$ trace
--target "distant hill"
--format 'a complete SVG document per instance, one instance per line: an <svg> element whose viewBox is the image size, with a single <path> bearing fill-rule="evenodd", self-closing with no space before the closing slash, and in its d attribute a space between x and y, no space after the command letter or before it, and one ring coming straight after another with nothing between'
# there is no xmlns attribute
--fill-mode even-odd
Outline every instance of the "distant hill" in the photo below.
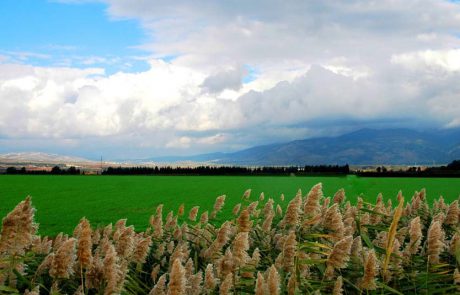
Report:
<svg viewBox="0 0 460 295"><path fill-rule="evenodd" d="M85 163L89 163L93 161L83 158L54 154L38 152L21 152L17 153L12 153L0 154L0 163L34 163L57 164Z"/></svg>
<svg viewBox="0 0 460 295"><path fill-rule="evenodd" d="M174 157L152 158L148 160L159 162L203 162L219 164L250 165L309 165L332 164L371 165L396 165L445 164L460 158L460 129L421 132L408 129L362 129L336 137L325 137L300 140L284 143L258 146L232 153L224 153L206 154L187 157Z"/></svg>

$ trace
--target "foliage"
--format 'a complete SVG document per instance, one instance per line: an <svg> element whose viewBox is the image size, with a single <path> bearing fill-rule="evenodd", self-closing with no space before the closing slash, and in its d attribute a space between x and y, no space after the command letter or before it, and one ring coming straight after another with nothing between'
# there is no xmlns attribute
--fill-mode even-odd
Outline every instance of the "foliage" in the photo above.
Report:
<svg viewBox="0 0 460 295"><path fill-rule="evenodd" d="M86 218L82 218L71 236L60 233L53 240L38 236L31 199L27 198L3 219L0 241L0 292L9 294L283 294L438 294L459 292L460 283L460 245L459 220L460 212L458 200L446 205L442 197L429 206L424 189L415 193L409 202L405 202L401 192L397 198L397 207L390 200L385 203L381 194L373 204L364 202L360 197L353 206L346 198L344 189L336 192L332 198L323 196L322 184L317 184L304 196L300 189L284 210L279 205L283 200L276 201L263 195L252 197L250 189L244 193L239 206L235 206L232 219L222 220L220 214L226 200L225 196L218 196L211 212L199 212L199 207L185 208L182 204L177 211L163 215L163 205L157 207L146 231L137 232L122 219L113 226L93 228ZM190 220L180 223L178 218Z"/></svg>

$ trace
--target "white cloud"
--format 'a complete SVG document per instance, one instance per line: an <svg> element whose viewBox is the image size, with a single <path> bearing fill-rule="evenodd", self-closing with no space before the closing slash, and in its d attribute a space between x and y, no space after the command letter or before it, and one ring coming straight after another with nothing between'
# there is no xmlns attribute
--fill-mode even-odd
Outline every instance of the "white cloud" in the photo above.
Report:
<svg viewBox="0 0 460 295"><path fill-rule="evenodd" d="M460 49L448 49L444 50L430 50L411 52L392 56L391 61L396 64L400 64L408 68L413 70L417 70L430 69L435 70L439 69L451 72L460 71Z"/></svg>
<svg viewBox="0 0 460 295"><path fill-rule="evenodd" d="M223 91L228 89L233 90L237 90L241 89L243 82L244 75L247 74L243 67L231 67L233 68L226 69L215 73L209 76L203 81L202 88L206 91L210 93L220 93Z"/></svg>
<svg viewBox="0 0 460 295"><path fill-rule="evenodd" d="M137 46L148 50L150 57L139 57L149 62L149 69L132 73L120 72L108 75L100 68L81 69L54 67L37 67L15 64L0 64L0 136L8 137L11 144L34 138L39 142L50 140L62 146L71 141L73 148L90 149L84 145L90 143L94 150L102 146L118 148L121 155L139 149L151 154L189 153L233 149L271 142L295 139L313 135L334 134L358 124L406 124L454 127L459 125L460 102L458 98L460 73L460 41L455 33L460 25L460 5L451 2L430 0L355 1L296 1L284 2L280 1L192 2L106 0L109 16L114 19L138 19L151 40ZM121 61L95 55L84 58L69 57L69 64L76 60L87 65L109 65ZM168 63L161 58L175 56Z"/></svg>

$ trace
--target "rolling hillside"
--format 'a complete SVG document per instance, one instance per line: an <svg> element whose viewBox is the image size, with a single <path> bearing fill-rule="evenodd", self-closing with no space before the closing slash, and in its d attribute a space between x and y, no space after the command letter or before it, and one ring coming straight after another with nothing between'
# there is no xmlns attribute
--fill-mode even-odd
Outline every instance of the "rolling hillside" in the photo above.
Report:
<svg viewBox="0 0 460 295"><path fill-rule="evenodd" d="M258 146L232 153L224 153L206 154L187 157L169 157L148 159L158 162L184 162L189 161L222 164L249 165L305 165L334 164L351 164L355 165L380 164L406 165L423 164L444 164L460 157L460 130L445 130L425 132L421 132L408 129L384 129L380 130L368 129L363 129L336 137L328 137L314 138L270 145Z"/></svg>

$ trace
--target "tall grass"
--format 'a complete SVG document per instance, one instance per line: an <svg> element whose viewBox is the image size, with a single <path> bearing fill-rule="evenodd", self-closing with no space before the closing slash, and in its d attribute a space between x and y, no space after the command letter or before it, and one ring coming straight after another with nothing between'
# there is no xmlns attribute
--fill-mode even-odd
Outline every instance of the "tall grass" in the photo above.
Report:
<svg viewBox="0 0 460 295"><path fill-rule="evenodd" d="M17 294L175 294L439 294L460 292L460 239L459 224L460 210L457 200L447 205L441 197L431 207L426 200L425 191L415 192L410 202L406 202L400 193L396 207L379 195L373 205L359 199L355 205L347 201L344 190L339 190L332 198L324 196L321 184L317 184L304 196L300 190L288 204L284 204L284 196L276 200L263 196L251 197L250 189L243 194L240 205L234 207L232 220L221 220L219 216L225 202L225 196L217 197L213 212L199 212L199 207L187 208L180 204L177 214L171 211L164 216L161 204L150 219L150 227L144 232L137 232L122 219L103 228L92 228L88 220L83 217L71 236L61 233L52 239L38 236L31 199L27 198L3 219L0 241L0 293Z"/></svg>

